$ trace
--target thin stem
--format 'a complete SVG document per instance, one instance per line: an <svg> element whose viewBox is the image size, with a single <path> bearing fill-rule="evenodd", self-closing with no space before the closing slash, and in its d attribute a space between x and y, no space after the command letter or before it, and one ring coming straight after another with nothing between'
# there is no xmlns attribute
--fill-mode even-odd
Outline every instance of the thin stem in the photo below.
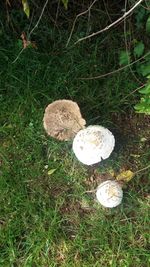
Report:
<svg viewBox="0 0 150 267"><path fill-rule="evenodd" d="M29 35L29 39L30 37L33 32L38 26L40 22L43 15L45 9L47 5L49 0L46 0L45 4L44 5L38 20L36 24L30 32Z"/></svg>
<svg viewBox="0 0 150 267"><path fill-rule="evenodd" d="M150 56L150 52L147 53L143 56L129 64L118 69L110 72L108 73L103 74L98 76L88 77L79 78L77 79L84 80L89 80L98 79L109 76L109 75L114 74L131 66L140 61L140 60L146 58L149 54Z"/></svg>
<svg viewBox="0 0 150 267"><path fill-rule="evenodd" d="M146 85L146 83L144 84L139 87L135 89L130 93L126 96L119 101L122 102L131 95L133 94L142 88Z"/></svg>

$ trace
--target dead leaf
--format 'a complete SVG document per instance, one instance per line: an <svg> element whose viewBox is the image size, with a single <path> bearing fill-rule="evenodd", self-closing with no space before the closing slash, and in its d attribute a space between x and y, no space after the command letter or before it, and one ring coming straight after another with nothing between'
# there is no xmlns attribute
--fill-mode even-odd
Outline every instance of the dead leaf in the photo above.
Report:
<svg viewBox="0 0 150 267"><path fill-rule="evenodd" d="M118 176L117 174L116 179L117 181L121 181L128 182L133 178L134 174L131 170L125 170L127 171L122 171Z"/></svg>
<svg viewBox="0 0 150 267"><path fill-rule="evenodd" d="M37 48L36 43L34 42L30 42L32 41L27 40L27 37L25 32L22 32L21 36L23 48L26 49L28 47Z"/></svg>

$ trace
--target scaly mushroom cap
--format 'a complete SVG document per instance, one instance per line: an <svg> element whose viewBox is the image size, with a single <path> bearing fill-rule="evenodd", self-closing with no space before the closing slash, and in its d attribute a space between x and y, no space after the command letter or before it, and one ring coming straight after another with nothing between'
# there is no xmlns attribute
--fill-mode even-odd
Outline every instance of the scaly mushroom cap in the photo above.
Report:
<svg viewBox="0 0 150 267"><path fill-rule="evenodd" d="M108 180L100 184L97 189L96 195L97 199L100 203L102 205L105 207L112 208L118 206L122 201L123 196L123 192L121 186L115 181Z"/></svg>
<svg viewBox="0 0 150 267"><path fill-rule="evenodd" d="M86 121L82 118L79 107L78 107L77 103L70 100L57 100L50 104L46 107L44 116L43 120L43 124L47 134L59 140L63 140L67 141L73 138L78 131L83 128L86 123Z"/></svg>
<svg viewBox="0 0 150 267"><path fill-rule="evenodd" d="M109 157L114 148L115 143L115 139L112 133L107 129L101 126L95 125L91 126L88 126L88 127L84 129L79 131L76 135L73 141L73 147L72 147L75 154L79 161L80 161L84 164L89 165L95 164L99 162L103 159L105 159Z"/></svg>

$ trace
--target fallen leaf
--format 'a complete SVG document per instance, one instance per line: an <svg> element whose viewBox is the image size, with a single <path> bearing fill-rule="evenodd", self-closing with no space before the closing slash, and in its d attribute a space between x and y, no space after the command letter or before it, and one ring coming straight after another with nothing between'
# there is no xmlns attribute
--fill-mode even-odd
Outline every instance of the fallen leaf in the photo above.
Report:
<svg viewBox="0 0 150 267"><path fill-rule="evenodd" d="M123 171L118 175L116 176L116 180L119 181L129 182L132 178L133 178L134 174L132 171L128 170L124 171Z"/></svg>
<svg viewBox="0 0 150 267"><path fill-rule="evenodd" d="M56 171L56 169L52 169L48 171L48 175L50 176L52 174Z"/></svg>

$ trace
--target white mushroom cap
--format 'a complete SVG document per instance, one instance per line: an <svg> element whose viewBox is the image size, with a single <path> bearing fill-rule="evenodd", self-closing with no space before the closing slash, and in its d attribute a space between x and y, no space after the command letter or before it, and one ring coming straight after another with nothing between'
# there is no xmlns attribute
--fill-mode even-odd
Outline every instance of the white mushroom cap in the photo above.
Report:
<svg viewBox="0 0 150 267"><path fill-rule="evenodd" d="M123 192L121 187L118 182L109 180L107 180L99 185L97 189L96 195L97 199L100 203L102 205L105 207L112 208L118 206L122 201L123 196Z"/></svg>
<svg viewBox="0 0 150 267"><path fill-rule="evenodd" d="M75 154L79 161L80 161L84 164L89 165L95 164L99 162L103 159L105 159L109 157L114 148L115 143L115 139L112 133L107 129L101 126L95 125L91 126L88 126L88 127L84 129L79 131L76 135L73 141L73 147L72 147Z"/></svg>

